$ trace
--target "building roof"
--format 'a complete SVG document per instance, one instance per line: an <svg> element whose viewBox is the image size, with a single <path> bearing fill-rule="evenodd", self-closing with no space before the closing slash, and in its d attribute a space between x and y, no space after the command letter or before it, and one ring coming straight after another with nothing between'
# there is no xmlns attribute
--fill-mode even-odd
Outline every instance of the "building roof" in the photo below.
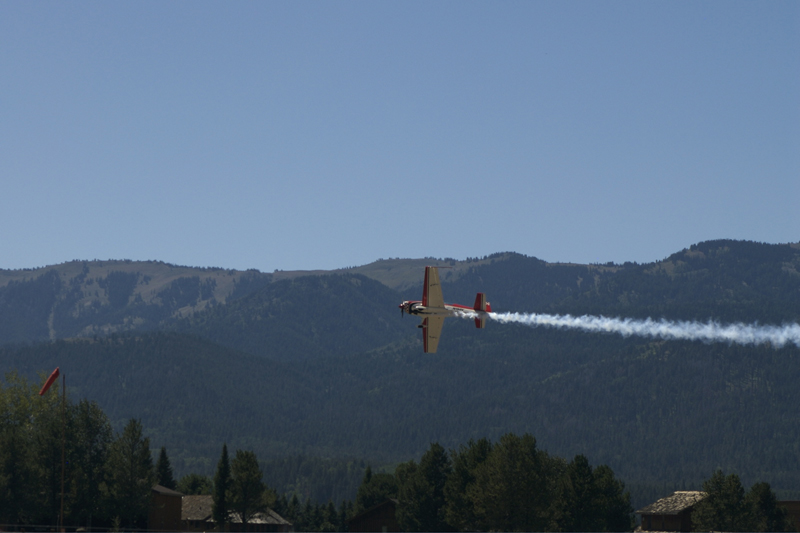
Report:
<svg viewBox="0 0 800 533"><path fill-rule="evenodd" d="M168 488L157 484L152 487L152 491L159 494L175 496L181 497L183 494L174 490Z"/></svg>
<svg viewBox="0 0 800 533"><path fill-rule="evenodd" d="M182 498L181 520L204 521L210 519L212 515L213 499L212 495L187 495Z"/></svg>
<svg viewBox="0 0 800 533"><path fill-rule="evenodd" d="M209 495L194 495L183 497L182 501L181 520L186 521L202 521L213 522L213 496ZM248 522L254 524L292 525L270 508L265 512L259 512L254 514ZM241 517L236 513L230 512L229 519L231 523L242 523Z"/></svg>
<svg viewBox="0 0 800 533"><path fill-rule="evenodd" d="M269 509L265 512L259 512L254 514L250 519L248 523L253 524L262 524L285 525L291 525L291 523L286 520L271 509ZM230 523L241 523L242 521L238 513L230 513Z"/></svg>
<svg viewBox="0 0 800 533"><path fill-rule="evenodd" d="M670 496L661 499L639 510L635 511L637 514L660 515L676 515L685 510L692 507L698 502L706 497L707 493L700 491L677 491Z"/></svg>

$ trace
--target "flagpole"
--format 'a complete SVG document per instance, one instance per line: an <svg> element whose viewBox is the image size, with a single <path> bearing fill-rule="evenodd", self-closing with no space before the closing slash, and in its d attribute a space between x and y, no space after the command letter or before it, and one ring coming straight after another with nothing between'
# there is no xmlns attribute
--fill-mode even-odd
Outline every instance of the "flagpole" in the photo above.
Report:
<svg viewBox="0 0 800 533"><path fill-rule="evenodd" d="M66 429L66 396L65 373L62 373L62 451L61 493L59 528L61 532L65 532L64 523L64 496L65 474L65 451Z"/></svg>

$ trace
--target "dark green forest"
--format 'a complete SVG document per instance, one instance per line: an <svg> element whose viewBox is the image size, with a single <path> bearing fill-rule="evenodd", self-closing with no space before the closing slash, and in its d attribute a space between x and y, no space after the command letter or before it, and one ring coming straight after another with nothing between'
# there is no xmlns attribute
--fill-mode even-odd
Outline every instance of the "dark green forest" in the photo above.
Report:
<svg viewBox="0 0 800 533"><path fill-rule="evenodd" d="M737 474L726 475L718 469L711 477L703 482L702 489L708 496L698 503L692 513L693 528L697 531L726 531L735 532L758 531L794 531L795 527L786 510L778 505L777 499L769 484L765 482L756 482L746 493Z"/></svg>
<svg viewBox="0 0 800 533"><path fill-rule="evenodd" d="M117 424L139 416L154 443L170 448L178 471L210 472L219 441L256 451L266 461L302 455L343 460L367 460L377 465L414 457L434 441L450 448L470 439L497 438L508 431L535 433L543 449L566 456L583 452L611 466L632 488L655 483L661 491L664 483L696 485L705 473L718 467L737 472L746 480L767 479L776 489L797 490L799 426L794 408L800 400L795 384L798 378L797 350L670 342L639 344L631 340L598 334L592 346L564 346L557 331L519 329L519 344L511 344L501 356L492 356L489 349L451 353L444 350L435 358L420 358L415 347L313 362L278 362L226 349L194 337L160 333L147 336L68 341L0 350L0 357L14 368L53 368L66 358L69 393L99 402ZM455 342L471 342L452 329ZM597 357L597 348L613 353L612 357Z"/></svg>
<svg viewBox="0 0 800 533"><path fill-rule="evenodd" d="M145 528L151 487L157 482L148 438L144 436L141 424L133 419L115 436L105 413L96 404L85 399L65 405L60 399L58 382L43 396L36 394L40 384L32 384L15 373L9 373L0 391L0 524L14 527L27 525L52 526L59 524L62 510L62 482L63 478L64 523L75 526L108 528L112 527Z"/></svg>
<svg viewBox="0 0 800 533"><path fill-rule="evenodd" d="M400 499L399 522L408 531L490 530L583 530L590 525L598 531L631 529L630 497L608 467L593 469L582 455L569 463L537 449L534 437L505 434L496 445L483 438L449 453L434 443L417 464L414 460L398 465L393 475L377 474L373 479L371 467L352 469L363 477L354 503L343 498L339 512L329 512L333 499L324 507L307 496L301 509L298 487L279 495L264 483L264 474L254 451L237 449L232 459L224 443L213 480L193 472L176 481L166 448L162 446L156 463L139 419L130 419L119 432L113 432L109 419L96 403L84 399L76 403L59 398L59 383L37 395L38 385L9 372L0 390L0 525L40 527L60 525L62 511L65 525L87 528L146 528L151 487L156 483L191 494L213 494L215 522L223 525L234 511L246 522L257 512L271 507L294 522L296 529L307 531L346 531L346 519L392 497ZM297 474L305 465L301 462L280 464ZM514 509L525 503L529 504L508 516L505 507ZM384 487L382 477L391 480ZM319 464L310 471L320 472Z"/></svg>
<svg viewBox="0 0 800 533"><path fill-rule="evenodd" d="M467 321L447 320L437 355L422 355L417 321L396 312L399 301L421 297L422 270L410 278L406 260L380 261L380 277L373 265L317 276L197 269L150 263L77 263L42 271L0 271L0 370L16 370L31 379L58 366L66 373L69 397L98 403L116 432L136 418L155 447L165 446L177 474L212 475L221 446L254 451L277 493L297 493L300 503L352 500L367 463L378 469L419 458L434 442L451 451L471 440L498 440L507 433L535 435L538 449L559 457L582 455L607 466L627 485L636 508L678 489L697 489L709 473L721 469L738 474L745 485L765 480L782 496L800 496L800 431L797 347L746 346L633 338L490 323L480 331ZM562 265L507 252L456 263L442 277L445 300L469 304L478 290L486 293L495 311L521 311L779 324L800 321L800 246L709 240L650 264Z"/></svg>
<svg viewBox="0 0 800 533"><path fill-rule="evenodd" d="M343 498L338 507L330 497L326 503L301 498L300 486L279 493L268 484L281 468L300 478L302 469L313 477L326 468L303 460L285 461L265 473L254 451L238 449L229 455L227 444L223 444L213 477L190 472L177 481L165 446L160 448L157 461L139 420L131 419L116 433L97 402L60 400L58 382L47 392L36 394L37 386L10 372L0 387L0 526L7 528L79 527L83 530L146 529L151 487L156 484L187 494L211 494L213 501L213 515L219 531L227 531L230 513L236 513L246 523L257 513L271 508L290 521L298 531L347 531L349 520L390 498L397 502L396 519L402 531L630 531L635 526L629 491L606 464L594 467L581 453L569 461L540 449L533 435L506 433L495 443L488 439L471 440L449 451L433 442L417 462L413 459L396 465L391 472L373 472L372 468L352 465L352 473L363 474L354 499ZM768 483L758 482L746 494L736 474L725 477L719 469L702 486L709 496L698 505L693 519L697 530L758 531L792 531L792 525ZM311 479L323 484L330 479Z"/></svg>

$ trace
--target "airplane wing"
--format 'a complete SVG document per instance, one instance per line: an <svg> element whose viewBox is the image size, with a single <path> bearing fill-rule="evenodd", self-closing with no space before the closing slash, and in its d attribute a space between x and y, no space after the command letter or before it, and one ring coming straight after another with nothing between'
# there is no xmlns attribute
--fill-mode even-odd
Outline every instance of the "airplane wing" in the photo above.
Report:
<svg viewBox="0 0 800 533"><path fill-rule="evenodd" d="M425 275L425 279L423 291L423 300L422 305L428 307L444 307L444 302L437 267L426 266Z"/></svg>
<svg viewBox="0 0 800 533"><path fill-rule="evenodd" d="M424 353L436 353L443 325L445 318L438 316L431 316L425 318L422 323L423 335Z"/></svg>

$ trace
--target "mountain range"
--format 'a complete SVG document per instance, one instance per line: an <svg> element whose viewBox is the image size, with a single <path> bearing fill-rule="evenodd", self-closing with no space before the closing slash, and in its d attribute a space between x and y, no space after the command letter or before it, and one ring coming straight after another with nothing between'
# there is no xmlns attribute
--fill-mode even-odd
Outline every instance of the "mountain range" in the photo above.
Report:
<svg viewBox="0 0 800 533"><path fill-rule="evenodd" d="M581 452L595 464L607 464L643 498L669 488L695 488L717 468L736 473L746 482L766 481L783 494L800 493L799 348L670 341L492 323L478 331L469 321L447 320L437 355L423 354L417 320L397 313L400 300L420 298L424 265L440 265L444 300L470 304L478 290L486 293L495 311L506 311L771 324L800 323L800 244L776 245L728 240L702 242L650 264L555 264L511 252L470 259L383 259L367 265L334 271L266 272L183 267L157 262L115 261L76 261L32 270L0 270L0 368L35 377L58 366L65 372L70 397L95 399L119 428L129 418L140 418L154 446L166 446L177 472L211 473L223 442L232 448L253 449L264 462L298 456L389 464L417 457L435 441L450 449L482 436L497 439L506 432L533 433L542 449L568 458Z"/></svg>

